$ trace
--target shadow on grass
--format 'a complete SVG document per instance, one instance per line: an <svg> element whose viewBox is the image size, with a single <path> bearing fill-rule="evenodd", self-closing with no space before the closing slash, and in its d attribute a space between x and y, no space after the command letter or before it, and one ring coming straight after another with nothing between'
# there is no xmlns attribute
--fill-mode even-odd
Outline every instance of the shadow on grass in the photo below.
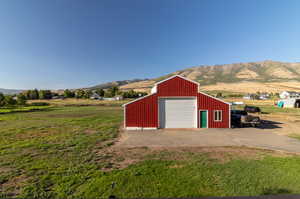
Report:
<svg viewBox="0 0 300 199"><path fill-rule="evenodd" d="M267 188L263 190L262 195L275 195L284 194L288 194L293 193L289 190L284 188Z"/></svg>

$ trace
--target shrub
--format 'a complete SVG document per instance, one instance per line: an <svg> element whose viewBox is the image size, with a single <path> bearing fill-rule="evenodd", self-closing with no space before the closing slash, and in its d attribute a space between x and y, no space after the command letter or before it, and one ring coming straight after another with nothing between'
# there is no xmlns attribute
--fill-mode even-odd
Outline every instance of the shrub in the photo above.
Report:
<svg viewBox="0 0 300 199"><path fill-rule="evenodd" d="M5 97L3 93L0 93L0 107L5 105Z"/></svg>
<svg viewBox="0 0 300 199"><path fill-rule="evenodd" d="M53 94L52 94L51 90L40 90L39 93L39 99L52 99Z"/></svg>
<svg viewBox="0 0 300 199"><path fill-rule="evenodd" d="M17 95L17 104L20 105L25 105L26 103L26 96L23 94L21 93Z"/></svg>
<svg viewBox="0 0 300 199"><path fill-rule="evenodd" d="M49 106L50 104L46 102L33 102L29 105L34 106Z"/></svg>
<svg viewBox="0 0 300 199"><path fill-rule="evenodd" d="M17 103L17 101L11 96L5 96L4 102L5 100L5 105L10 106L16 105Z"/></svg>
<svg viewBox="0 0 300 199"><path fill-rule="evenodd" d="M75 93L72 91L68 89L67 88L64 92L64 97L69 98L74 98L75 97Z"/></svg>

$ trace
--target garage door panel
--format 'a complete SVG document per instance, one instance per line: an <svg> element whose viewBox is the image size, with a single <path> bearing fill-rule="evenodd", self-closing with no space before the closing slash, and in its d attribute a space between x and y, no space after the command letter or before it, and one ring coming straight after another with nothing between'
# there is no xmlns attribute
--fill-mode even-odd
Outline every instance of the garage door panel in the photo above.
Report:
<svg viewBox="0 0 300 199"><path fill-rule="evenodd" d="M159 106L160 112L159 110L160 118L160 127L163 128L193 128L197 127L196 124L196 99L192 98L162 98L159 102Z"/></svg>

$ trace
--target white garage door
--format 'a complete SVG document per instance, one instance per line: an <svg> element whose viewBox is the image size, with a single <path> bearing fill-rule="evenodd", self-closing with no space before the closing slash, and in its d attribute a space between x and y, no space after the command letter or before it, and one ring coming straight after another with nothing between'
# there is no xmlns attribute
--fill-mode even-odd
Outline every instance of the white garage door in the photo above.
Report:
<svg viewBox="0 0 300 199"><path fill-rule="evenodd" d="M197 128L197 124L196 117L197 114L196 107L197 106L195 98L161 98L159 102L159 112L160 128Z"/></svg>

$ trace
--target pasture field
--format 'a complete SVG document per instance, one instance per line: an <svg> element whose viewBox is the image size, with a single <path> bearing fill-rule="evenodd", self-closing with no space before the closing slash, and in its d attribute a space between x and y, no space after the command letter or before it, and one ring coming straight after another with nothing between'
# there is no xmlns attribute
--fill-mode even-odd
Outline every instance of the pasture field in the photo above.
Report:
<svg viewBox="0 0 300 199"><path fill-rule="evenodd" d="M276 152L240 147L216 147L198 148L194 147L176 148L117 148L114 144L118 139L123 118L122 108L118 105L80 106L75 106L63 104L57 105L52 105L43 111L8 113L0 114L0 197L6 198L106 198L111 195L125 198L148 197L188 197L211 196L259 195L278 194L289 194L300 193L300 156Z"/></svg>
<svg viewBox="0 0 300 199"><path fill-rule="evenodd" d="M22 106L6 107L1 107L0 110L0 114L9 113L22 112L26 112L41 111L46 110L51 107L49 106L32 106L28 105L30 106Z"/></svg>
<svg viewBox="0 0 300 199"><path fill-rule="evenodd" d="M229 98L224 101L231 102L244 102L244 105L255 106L257 106L261 108L262 114L286 115L291 116L300 116L300 109L294 108L280 108L276 106L275 107L275 102L279 101L277 100L246 100L238 98ZM243 108L243 106L236 106L237 109L239 109Z"/></svg>
<svg viewBox="0 0 300 199"><path fill-rule="evenodd" d="M55 106L120 106L123 104L124 104L131 100L127 100L113 101L99 100L81 99L72 98L69 98L65 99L61 99L43 100L30 100L29 103L36 102L45 102Z"/></svg>

